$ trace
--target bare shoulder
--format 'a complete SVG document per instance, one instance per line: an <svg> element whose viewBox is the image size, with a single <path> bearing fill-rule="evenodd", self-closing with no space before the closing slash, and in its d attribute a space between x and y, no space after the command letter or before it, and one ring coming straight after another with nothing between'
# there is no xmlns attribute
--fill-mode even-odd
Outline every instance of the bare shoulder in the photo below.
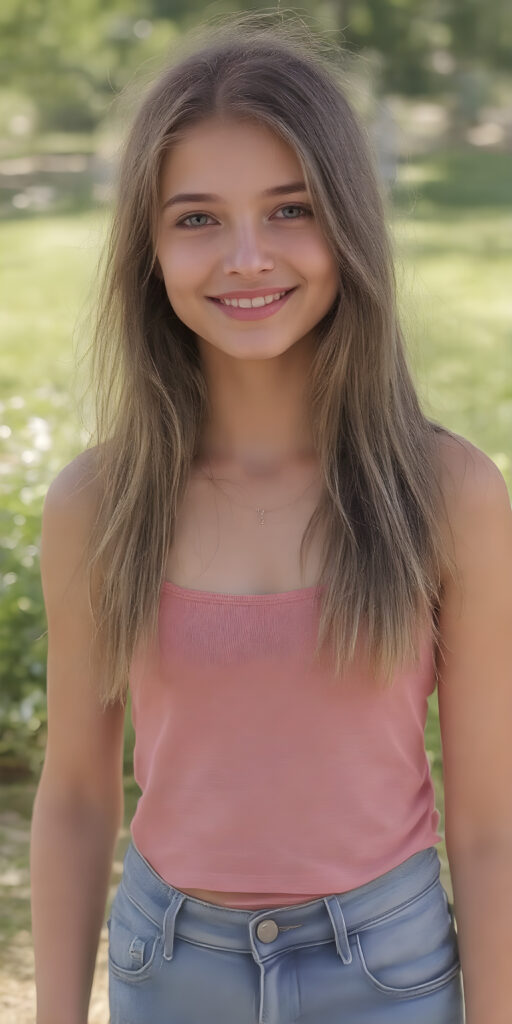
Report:
<svg viewBox="0 0 512 1024"><path fill-rule="evenodd" d="M84 450L78 454L60 470L50 483L45 501L49 500L55 503L72 503L77 508L83 507L85 511L97 500L100 494L99 461L96 447Z"/></svg>
<svg viewBox="0 0 512 1024"><path fill-rule="evenodd" d="M445 500L450 503L451 512L458 510L463 512L469 502L487 497L492 499L492 495L508 493L504 477L495 462L483 451L466 438L453 432L446 431L439 435L439 450L442 488Z"/></svg>
<svg viewBox="0 0 512 1024"><path fill-rule="evenodd" d="M484 533L504 530L511 513L511 502L506 482L499 468L487 454L466 438L453 432L447 431L439 435L438 447L440 482L454 555L458 564L467 557L474 544L482 541Z"/></svg>
<svg viewBox="0 0 512 1024"><path fill-rule="evenodd" d="M81 452L62 468L51 482L45 496L42 513L41 558L43 592L55 585L62 588L64 579L72 565L76 573L83 565L83 559L101 498L101 490L96 449L88 449Z"/></svg>

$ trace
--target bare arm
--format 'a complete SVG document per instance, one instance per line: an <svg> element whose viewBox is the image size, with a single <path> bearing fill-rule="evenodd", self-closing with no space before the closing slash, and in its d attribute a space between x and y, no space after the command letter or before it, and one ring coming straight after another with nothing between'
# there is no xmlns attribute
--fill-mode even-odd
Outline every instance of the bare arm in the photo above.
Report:
<svg viewBox="0 0 512 1024"><path fill-rule="evenodd" d="M48 666L47 671L48 737L45 760L33 808L30 858L32 926L37 1004L37 1024L86 1024L99 940L104 915L114 849L123 814L122 765L124 708L120 704L101 710L89 665L92 631L85 576L79 564L94 508L95 496L93 485L83 486L87 452L62 469L49 488L43 509L41 547L41 575L48 626Z"/></svg>
<svg viewBox="0 0 512 1024"><path fill-rule="evenodd" d="M446 580L439 620L443 654L438 695L443 758L446 848L452 877L467 1024L509 1024L511 1019L510 950L512 943L512 753L510 738L512 711L512 509L505 481L496 466L485 454L465 440L465 456L451 447L446 452L446 493L450 506L459 578Z"/></svg>

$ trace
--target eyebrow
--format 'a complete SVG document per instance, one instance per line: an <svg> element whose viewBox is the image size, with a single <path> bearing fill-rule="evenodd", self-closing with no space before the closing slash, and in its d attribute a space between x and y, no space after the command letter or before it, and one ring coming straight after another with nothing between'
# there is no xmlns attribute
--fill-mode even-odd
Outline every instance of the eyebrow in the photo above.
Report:
<svg viewBox="0 0 512 1024"><path fill-rule="evenodd" d="M162 210L176 204L186 202L222 202L222 197L218 195L210 193L180 193L166 200L162 206ZM295 193L308 191L303 181L298 181L275 186L265 190L261 193L262 197Z"/></svg>

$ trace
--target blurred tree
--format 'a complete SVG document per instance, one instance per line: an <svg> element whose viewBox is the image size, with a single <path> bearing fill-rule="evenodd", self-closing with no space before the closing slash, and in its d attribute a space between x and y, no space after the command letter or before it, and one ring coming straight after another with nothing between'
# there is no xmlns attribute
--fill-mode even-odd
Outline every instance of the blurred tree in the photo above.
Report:
<svg viewBox="0 0 512 1024"><path fill-rule="evenodd" d="M64 4L57 0L3 0L0 10L0 85L18 89L37 100L41 129L86 130L97 124L136 66L149 56L146 42L152 33L151 5L143 0L67 0Z"/></svg>
<svg viewBox="0 0 512 1024"><path fill-rule="evenodd" d="M456 68L459 63L477 62L485 66L512 70L512 5L506 0L330 0L328 5L336 26L351 49L361 50L369 47L380 52L384 57L382 84L385 91L395 91L415 94L436 91L436 84L445 85L445 81L436 82L436 71ZM439 52L449 58L444 62L435 60Z"/></svg>
<svg viewBox="0 0 512 1024"><path fill-rule="evenodd" d="M512 70L512 4L507 0L446 0L443 4L443 18L451 34L451 50L455 58L475 58L484 65L506 70Z"/></svg>
<svg viewBox="0 0 512 1024"><path fill-rule="evenodd" d="M88 129L97 124L135 69L164 53L167 42L176 31L232 10L270 10L258 0L218 0L214 5L201 0L65 0L2 0L0 7L0 85L36 99L41 128ZM350 52L371 51L381 54L380 90L418 96L458 89L457 73L471 65L512 71L512 4L504 0L303 0L299 12L311 17L311 24L334 31Z"/></svg>

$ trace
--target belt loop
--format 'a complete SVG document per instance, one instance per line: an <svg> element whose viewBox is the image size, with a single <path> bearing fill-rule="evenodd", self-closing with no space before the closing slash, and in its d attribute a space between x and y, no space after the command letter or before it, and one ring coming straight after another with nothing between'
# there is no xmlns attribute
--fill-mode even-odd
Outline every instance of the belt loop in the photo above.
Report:
<svg viewBox="0 0 512 1024"><path fill-rule="evenodd" d="M171 960L173 956L174 937L175 929L175 920L178 912L182 904L186 897L184 893L175 891L172 896L171 900L164 916L163 923L164 946L163 953L164 959Z"/></svg>
<svg viewBox="0 0 512 1024"><path fill-rule="evenodd" d="M341 906L336 894L327 896L323 898L328 912L332 922L335 935L336 947L339 955L345 964L350 964L352 961L352 954L349 943L346 925Z"/></svg>

